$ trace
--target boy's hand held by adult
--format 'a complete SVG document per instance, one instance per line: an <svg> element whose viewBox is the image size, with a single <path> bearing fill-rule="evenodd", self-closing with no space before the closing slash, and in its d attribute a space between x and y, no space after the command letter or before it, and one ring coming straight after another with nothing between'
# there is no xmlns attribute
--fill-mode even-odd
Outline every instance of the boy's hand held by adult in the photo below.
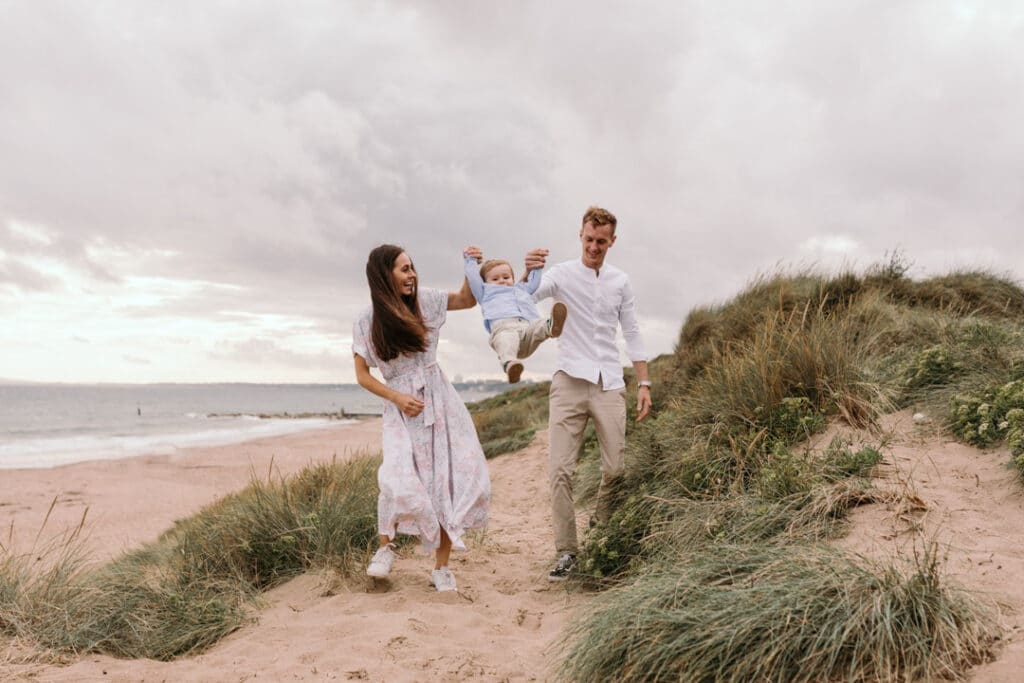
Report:
<svg viewBox="0 0 1024 683"><path fill-rule="evenodd" d="M483 257L482 250L478 247L474 245L471 245L466 247L463 251L463 256L467 258L473 258L479 263L483 262Z"/></svg>
<svg viewBox="0 0 1024 683"><path fill-rule="evenodd" d="M549 253L549 250L544 248L538 248L528 251L525 258L525 270L528 272L532 270L541 269L545 267L546 258Z"/></svg>

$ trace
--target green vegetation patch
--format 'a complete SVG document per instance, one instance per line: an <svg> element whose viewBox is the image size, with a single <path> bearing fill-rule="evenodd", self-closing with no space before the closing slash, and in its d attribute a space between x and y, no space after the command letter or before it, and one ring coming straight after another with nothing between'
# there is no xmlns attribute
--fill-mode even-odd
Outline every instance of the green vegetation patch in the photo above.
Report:
<svg viewBox="0 0 1024 683"><path fill-rule="evenodd" d="M966 667L985 660L996 633L992 616L956 589L942 583L934 550L928 551L910 569L866 565L830 548L817 546L791 548L746 546L717 549L652 569L629 584L605 593L569 628L561 674L568 681L745 681L913 680L955 676Z"/></svg>
<svg viewBox="0 0 1024 683"><path fill-rule="evenodd" d="M518 451L530 444L537 430L546 428L548 417L548 393L550 382L545 382L507 391L484 400L468 405L486 458L490 458L506 453Z"/></svg>
<svg viewBox="0 0 1024 683"><path fill-rule="evenodd" d="M1010 280L978 271L916 281L908 278L909 264L898 254L860 276L847 271L831 277L807 271L761 277L728 303L693 310L683 326L675 353L653 373L657 413L629 433L626 469L610 521L592 527L582 540L579 579L593 588L611 588L572 629L562 675L571 680L913 680L923 676L955 677L988 654L995 631L991 621L967 596L941 585L933 551L908 570L862 563L815 545L842 532L848 510L879 498L868 477L882 459L881 448L836 439L820 451L810 450L807 439L834 421L871 429L878 415L906 406L940 415L953 396L963 436L979 444L1005 438L1013 449L1024 448L1024 408L1015 397L1016 380L1024 380L1024 290ZM586 457L581 472L585 488L592 489L597 459Z"/></svg>
<svg viewBox="0 0 1024 683"><path fill-rule="evenodd" d="M123 657L167 660L204 649L246 622L250 605L260 592L310 568L327 568L348 574L363 562L376 534L376 472L380 458L362 456L343 462L309 466L287 480L257 481L178 523L155 542L100 567L88 567L73 537L47 551L15 556L5 550L0 555L0 633L23 638L60 653L94 652Z"/></svg>
<svg viewBox="0 0 1024 683"><path fill-rule="evenodd" d="M953 432L963 441L979 447L988 447L1005 440L1010 448L1016 469L1024 476L1024 380L1015 380L984 392L956 394L950 401L949 420Z"/></svg>

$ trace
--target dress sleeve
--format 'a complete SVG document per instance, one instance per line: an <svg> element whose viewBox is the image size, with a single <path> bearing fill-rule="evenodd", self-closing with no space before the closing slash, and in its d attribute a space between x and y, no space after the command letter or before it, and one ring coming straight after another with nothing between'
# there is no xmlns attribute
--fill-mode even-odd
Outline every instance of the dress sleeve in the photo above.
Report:
<svg viewBox="0 0 1024 683"><path fill-rule="evenodd" d="M422 315L429 328L439 328L445 323L447 314L448 294L446 290L424 288L419 290L419 296Z"/></svg>
<svg viewBox="0 0 1024 683"><path fill-rule="evenodd" d="M353 325L352 340L352 353L357 354L364 358L370 367L377 367L376 361L373 355L370 351L370 336L369 331L370 317L364 313L357 318Z"/></svg>

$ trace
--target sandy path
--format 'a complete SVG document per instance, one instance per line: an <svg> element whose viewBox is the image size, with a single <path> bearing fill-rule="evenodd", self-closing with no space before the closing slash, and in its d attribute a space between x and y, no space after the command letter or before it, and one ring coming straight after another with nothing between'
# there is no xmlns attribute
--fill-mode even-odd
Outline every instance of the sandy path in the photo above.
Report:
<svg viewBox="0 0 1024 683"><path fill-rule="evenodd" d="M970 681L1015 683L1024 679L1024 504L1024 486L1009 466L1010 456L1006 448L983 451L953 441L933 428L914 427L909 411L885 417L883 428L891 437L879 486L917 494L925 509L913 509L905 496L893 503L864 506L852 512L853 529L839 545L870 557L908 556L932 539L947 552L946 574L962 586L977 593L981 599L998 606L1004 644L995 661L975 668L970 674Z"/></svg>
<svg viewBox="0 0 1024 683"><path fill-rule="evenodd" d="M586 598L545 580L552 553L546 486L546 434L541 434L530 448L490 461L493 491L490 531L471 539L469 552L454 556L452 566L459 583L459 594L439 594L427 584L433 560L411 547L397 563L387 583L360 578L341 586L329 575L305 575L265 595L266 606L256 612L256 622L232 634L202 655L167 663L89 655L67 666L9 665L7 678L44 681L209 681L288 680L453 681L471 678L490 681L534 681L551 679L551 645L559 637L572 607ZM113 526L94 529L93 539L115 540L119 548L151 538L175 519L189 513L173 501L153 502L154 512L162 520L144 531L117 524L117 514L92 515ZM332 435L306 435L329 457L324 440ZM271 438L280 454L280 439L302 436ZM176 480L178 488L188 488L193 484ZM54 486L59 489L61 477L55 474ZM172 471L181 464L166 464Z"/></svg>

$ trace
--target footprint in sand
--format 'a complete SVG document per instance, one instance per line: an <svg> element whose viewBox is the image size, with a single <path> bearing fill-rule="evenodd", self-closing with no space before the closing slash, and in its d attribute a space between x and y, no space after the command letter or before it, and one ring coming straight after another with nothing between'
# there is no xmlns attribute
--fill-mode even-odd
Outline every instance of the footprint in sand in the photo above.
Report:
<svg viewBox="0 0 1024 683"><path fill-rule="evenodd" d="M539 630L542 624L544 612L534 612L520 608L517 612L515 619L516 624L521 627L531 630Z"/></svg>
<svg viewBox="0 0 1024 683"><path fill-rule="evenodd" d="M367 576L366 593L374 594L378 594L390 592L393 587L392 582L388 579L376 578Z"/></svg>

